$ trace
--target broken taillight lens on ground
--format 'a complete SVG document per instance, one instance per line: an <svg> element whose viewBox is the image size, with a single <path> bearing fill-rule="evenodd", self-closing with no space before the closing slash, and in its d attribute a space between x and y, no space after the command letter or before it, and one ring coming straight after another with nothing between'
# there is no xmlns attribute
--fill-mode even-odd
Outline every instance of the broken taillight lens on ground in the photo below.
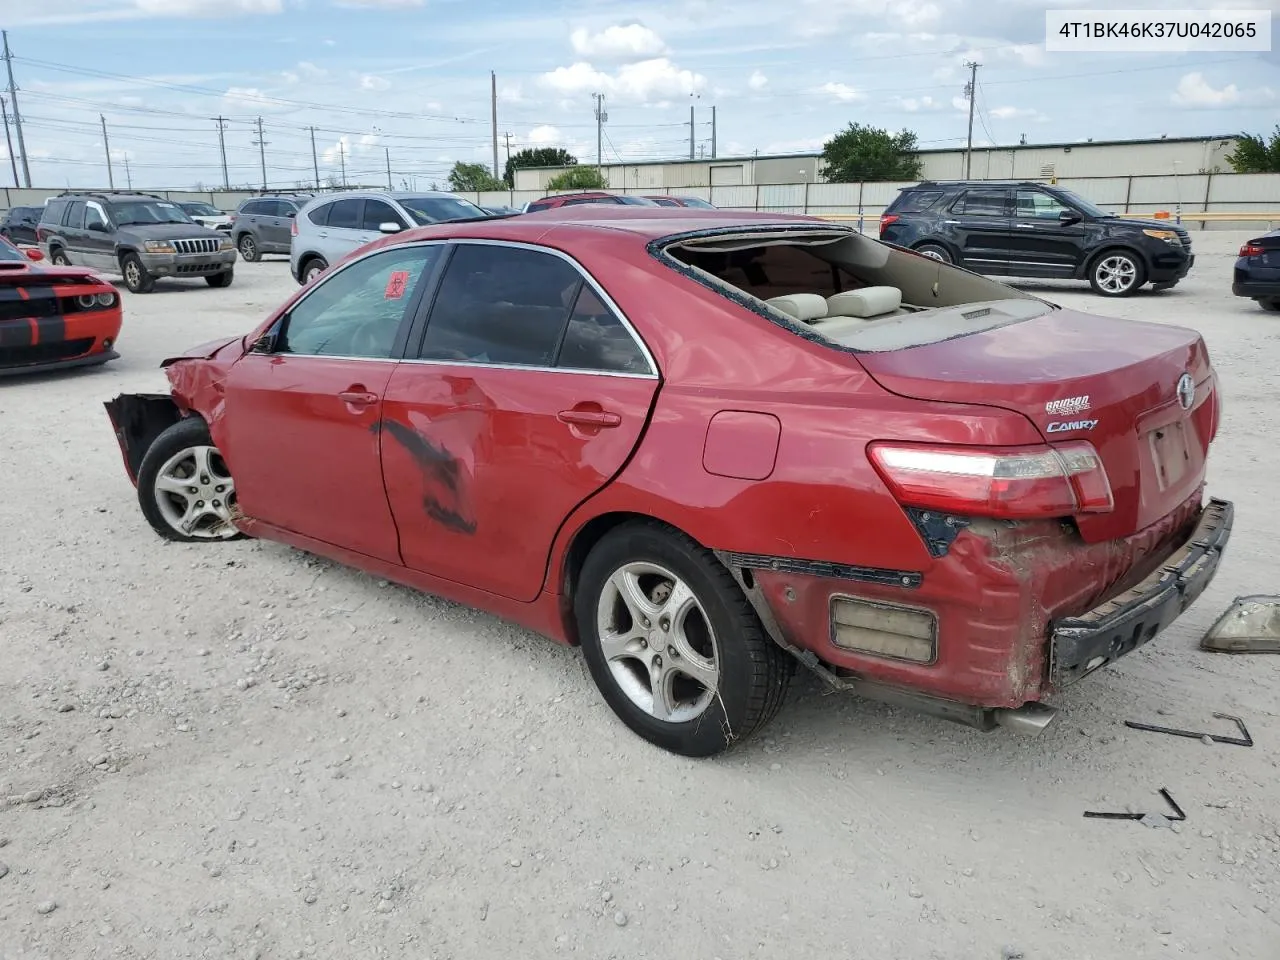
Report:
<svg viewBox="0 0 1280 960"><path fill-rule="evenodd" d="M1053 447L1041 447L1018 450L987 448L873 443L868 450L874 464L901 504L962 515L1017 519L1044 518L1111 511L1115 502L1101 459L1091 444L1082 442Z"/></svg>

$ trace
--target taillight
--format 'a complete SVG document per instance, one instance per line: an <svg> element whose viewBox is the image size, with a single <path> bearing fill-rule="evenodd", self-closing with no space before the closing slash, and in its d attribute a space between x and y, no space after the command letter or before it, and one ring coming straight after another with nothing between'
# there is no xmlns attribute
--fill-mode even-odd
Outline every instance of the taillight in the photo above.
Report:
<svg viewBox="0 0 1280 960"><path fill-rule="evenodd" d="M291 227L290 231L292 237L296 237L298 234L298 227L296 219L291 221Z"/></svg>
<svg viewBox="0 0 1280 960"><path fill-rule="evenodd" d="M1052 518L1084 513L1110 512L1115 505L1103 462L1091 444L1083 442L1051 447L1019 449L887 444L876 442L868 448L873 463L901 504L956 514L1002 518Z"/></svg>
<svg viewBox="0 0 1280 960"><path fill-rule="evenodd" d="M901 218L897 215L889 214L885 214L880 217L879 228L883 234L884 229Z"/></svg>
<svg viewBox="0 0 1280 960"><path fill-rule="evenodd" d="M1239 257L1249 257L1260 256L1266 251L1260 246L1250 243L1242 246L1239 251Z"/></svg>

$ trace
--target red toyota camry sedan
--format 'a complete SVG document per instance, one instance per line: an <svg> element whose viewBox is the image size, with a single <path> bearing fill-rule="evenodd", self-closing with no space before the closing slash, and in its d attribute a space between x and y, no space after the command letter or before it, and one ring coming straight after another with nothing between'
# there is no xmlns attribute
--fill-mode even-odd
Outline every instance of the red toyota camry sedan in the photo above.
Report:
<svg viewBox="0 0 1280 960"><path fill-rule="evenodd" d="M242 338L213 342L166 362L170 395L122 395L106 404L144 515L161 536L184 541L266 536L514 620L563 643L580 644L605 701L635 733L677 754L709 756L761 729L778 711L797 662L836 687L897 701L981 728L1040 729L1054 714L1043 699L1152 639L1196 599L1214 575L1231 529L1232 504L1204 498L1206 456L1220 419L1216 380L1203 340L1192 329L1090 316L817 219L720 211L584 206L506 219L436 225L381 239L351 254Z"/></svg>

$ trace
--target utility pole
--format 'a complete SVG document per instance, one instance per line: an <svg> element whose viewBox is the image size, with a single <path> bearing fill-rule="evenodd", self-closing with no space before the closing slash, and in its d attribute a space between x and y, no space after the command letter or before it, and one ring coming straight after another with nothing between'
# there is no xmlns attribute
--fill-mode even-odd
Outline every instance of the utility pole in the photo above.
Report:
<svg viewBox="0 0 1280 960"><path fill-rule="evenodd" d="M690 119L688 123L690 132L689 137L689 160L695 160L695 107L691 102L690 111Z"/></svg>
<svg viewBox="0 0 1280 960"><path fill-rule="evenodd" d="M498 138L496 73L491 71L491 122L492 142L493 174L495 178L499 178L498 157Z"/></svg>
<svg viewBox="0 0 1280 960"><path fill-rule="evenodd" d="M225 145L225 118L220 116L215 119L218 125L218 130L220 151L224 185L224 190L229 190L230 188Z"/></svg>
<svg viewBox="0 0 1280 960"><path fill-rule="evenodd" d="M510 141L512 134L509 132L504 133L506 158L509 163L510 159L511 153L510 150Z"/></svg>
<svg viewBox="0 0 1280 960"><path fill-rule="evenodd" d="M104 143L104 148L106 155L107 168L109 184L109 188L114 190L114 182L107 129L104 116L100 114Z"/></svg>
<svg viewBox="0 0 1280 960"><path fill-rule="evenodd" d="M132 190L131 174L128 155L126 150L123 156L124 165L126 170L127 186L128 190Z"/></svg>
<svg viewBox="0 0 1280 960"><path fill-rule="evenodd" d="M339 141L339 149L341 169L341 186L345 189L347 185L345 169L345 143L341 138Z"/></svg>
<svg viewBox="0 0 1280 960"><path fill-rule="evenodd" d="M716 106L711 106L711 158L716 160L717 152L717 129Z"/></svg>
<svg viewBox="0 0 1280 960"><path fill-rule="evenodd" d="M394 189L393 185L391 167L389 153L389 147L384 147L386 162L386 169L388 180L388 187L389 191Z"/></svg>
<svg viewBox="0 0 1280 960"><path fill-rule="evenodd" d="M265 145L267 145L263 131L263 120L261 116L256 119L257 133L257 139L250 142L254 145L259 145L262 182L262 191L265 193L267 189L267 177L265 159Z"/></svg>
<svg viewBox="0 0 1280 960"><path fill-rule="evenodd" d="M971 69L971 77L964 91L969 100L968 130L965 160L965 180L971 179L971 168L973 129L974 114L976 99L976 71L980 65L974 61L966 61L965 66Z"/></svg>
<svg viewBox="0 0 1280 960"><path fill-rule="evenodd" d="M14 154L12 140L10 136L8 114L6 102L4 98L0 96L0 111L3 115L7 148L12 168L15 188L20 187L21 183L18 173L17 166L17 160Z"/></svg>
<svg viewBox="0 0 1280 960"><path fill-rule="evenodd" d="M24 138L11 60L12 56L9 49L7 34L6 30L0 32L3 36L3 58L6 63L8 78L9 99L13 110L13 119L16 132L24 179L25 188L31 188L31 180L27 153Z"/></svg>
<svg viewBox="0 0 1280 960"><path fill-rule="evenodd" d="M310 132L311 147L313 158L313 168L317 191L321 186L318 168L318 162L315 138L315 129L313 125L309 128Z"/></svg>
<svg viewBox="0 0 1280 960"><path fill-rule="evenodd" d="M595 117L597 122L597 167L598 171L602 171L602 142L603 136L602 131L603 125L608 119L608 115L604 108L605 96L601 93L593 93L592 96L596 103Z"/></svg>

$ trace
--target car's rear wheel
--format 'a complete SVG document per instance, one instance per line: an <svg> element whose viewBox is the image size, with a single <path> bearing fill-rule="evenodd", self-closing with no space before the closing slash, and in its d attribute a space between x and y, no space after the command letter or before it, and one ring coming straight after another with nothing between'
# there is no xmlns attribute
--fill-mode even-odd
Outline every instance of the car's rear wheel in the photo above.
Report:
<svg viewBox="0 0 1280 960"><path fill-rule="evenodd" d="M234 277L234 270L227 270L223 272L206 276L205 279L208 285L215 288L224 288L230 286Z"/></svg>
<svg viewBox="0 0 1280 960"><path fill-rule="evenodd" d="M311 283L314 280L327 269L328 265L326 261L319 257L313 257L305 261L301 269L302 281L303 285Z"/></svg>
<svg viewBox="0 0 1280 960"><path fill-rule="evenodd" d="M711 553L687 537L655 522L634 522L615 528L591 550L580 574L574 596L575 615L584 654L596 684L614 713L635 733L659 747L684 756L701 757L717 754L758 731L775 716L783 701L793 670L793 660L767 637L757 615L727 569Z"/></svg>
<svg viewBox="0 0 1280 960"><path fill-rule="evenodd" d="M242 536L231 521L236 502L235 483L225 462L212 442L207 425L199 417L188 417L171 426L158 436L143 458L138 475L138 497L143 514L156 532L167 539L186 542L230 540Z"/></svg>
<svg viewBox="0 0 1280 960"><path fill-rule="evenodd" d="M241 236L237 243L237 247L242 258L247 262L256 262L261 259L261 255L254 237L250 234L245 233Z"/></svg>
<svg viewBox="0 0 1280 960"><path fill-rule="evenodd" d="M1096 258L1090 266L1089 279L1092 289L1100 295L1110 297L1122 297L1132 295L1146 282L1146 270L1139 257L1131 252L1120 250L1105 251Z"/></svg>
<svg viewBox="0 0 1280 960"><path fill-rule="evenodd" d="M946 263L953 263L952 258L948 250L940 245L931 243L924 243L912 249L923 256Z"/></svg>
<svg viewBox="0 0 1280 960"><path fill-rule="evenodd" d="M1257 301L1263 310L1270 312L1280 312L1280 298L1262 298Z"/></svg>
<svg viewBox="0 0 1280 960"><path fill-rule="evenodd" d="M129 252L121 258L121 270L127 289L134 293L149 293L154 289L155 279L146 269L137 255Z"/></svg>
<svg viewBox="0 0 1280 960"><path fill-rule="evenodd" d="M61 266L71 266L71 262L62 248L58 247L52 249L50 257L50 261L52 265Z"/></svg>

